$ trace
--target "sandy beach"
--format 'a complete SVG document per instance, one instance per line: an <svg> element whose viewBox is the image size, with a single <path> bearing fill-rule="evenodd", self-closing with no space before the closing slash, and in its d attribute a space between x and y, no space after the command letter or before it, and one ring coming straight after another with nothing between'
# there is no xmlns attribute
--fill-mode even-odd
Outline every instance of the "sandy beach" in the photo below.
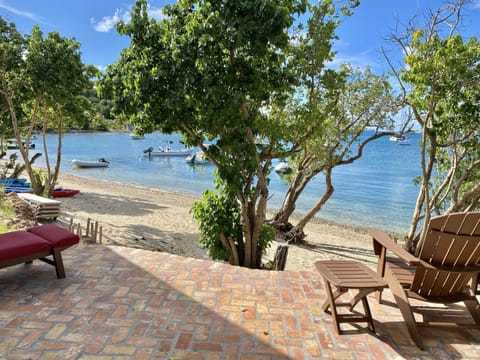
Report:
<svg viewBox="0 0 480 360"><path fill-rule="evenodd" d="M61 174L58 183L65 188L80 189L80 194L70 198L61 198L61 215L57 221L66 225L72 218L74 224L80 224L83 234L86 229L87 219L97 223L102 229L103 244L114 244L168 252L187 257L208 259L208 254L197 242L199 234L197 225L189 212L192 204L197 198L187 195L120 184ZM344 259L359 260L372 267L376 265L376 258L373 253L371 239L365 230L319 221L315 221L307 225L305 231L307 236L305 245L289 245L286 270L314 270L314 261L322 259ZM272 246L263 257L265 262L273 258L278 242L274 242Z"/></svg>

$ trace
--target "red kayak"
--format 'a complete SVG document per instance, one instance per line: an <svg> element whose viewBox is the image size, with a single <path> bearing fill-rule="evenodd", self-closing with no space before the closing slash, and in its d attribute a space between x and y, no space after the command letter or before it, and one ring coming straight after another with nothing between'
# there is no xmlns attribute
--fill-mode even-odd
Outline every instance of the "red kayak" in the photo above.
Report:
<svg viewBox="0 0 480 360"><path fill-rule="evenodd" d="M51 192L52 197L56 198L63 197L70 197L74 196L80 192L79 190L67 189L59 189Z"/></svg>

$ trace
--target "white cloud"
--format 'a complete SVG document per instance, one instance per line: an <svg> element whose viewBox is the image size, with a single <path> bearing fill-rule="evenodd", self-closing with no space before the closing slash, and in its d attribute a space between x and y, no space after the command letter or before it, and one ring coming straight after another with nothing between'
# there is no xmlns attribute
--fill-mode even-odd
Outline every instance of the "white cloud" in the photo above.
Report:
<svg viewBox="0 0 480 360"><path fill-rule="evenodd" d="M107 67L108 66L100 65L95 65L96 68L101 72L102 72L102 73L106 71Z"/></svg>
<svg viewBox="0 0 480 360"><path fill-rule="evenodd" d="M475 9L480 9L480 0L477 0L473 2L472 7Z"/></svg>
<svg viewBox="0 0 480 360"><path fill-rule="evenodd" d="M116 9L114 16L104 16L98 23L93 17L90 22L94 25L94 29L99 32L108 32L113 29L116 23L120 21L129 22L130 20L130 13L123 9Z"/></svg>
<svg viewBox="0 0 480 360"><path fill-rule="evenodd" d="M99 32L108 32L114 28L117 22L122 21L126 23L130 22L130 12L126 10L121 8L116 10L113 16L104 16L101 20L97 22L93 17L90 22L93 24L95 30ZM149 5L148 8L148 16L158 21L162 20L164 18L163 9L161 8L154 8Z"/></svg>
<svg viewBox="0 0 480 360"><path fill-rule="evenodd" d="M158 21L164 20L165 16L163 13L163 8L153 8L150 6L149 6L147 11L148 11L149 18L150 17Z"/></svg>
<svg viewBox="0 0 480 360"><path fill-rule="evenodd" d="M362 68L369 67L374 70L378 70L385 67L385 65L378 57L372 56L373 54L371 52L367 51L355 54L348 54L344 52L338 51L338 52L332 61L325 64L329 67L336 69L340 67L340 64L347 63L351 64L354 67L358 67Z"/></svg>
<svg viewBox="0 0 480 360"><path fill-rule="evenodd" d="M20 10L7 4L4 0L0 0L0 8L7 10L7 11L19 16L33 20L35 22L43 23L43 22L40 17L33 13L26 11Z"/></svg>

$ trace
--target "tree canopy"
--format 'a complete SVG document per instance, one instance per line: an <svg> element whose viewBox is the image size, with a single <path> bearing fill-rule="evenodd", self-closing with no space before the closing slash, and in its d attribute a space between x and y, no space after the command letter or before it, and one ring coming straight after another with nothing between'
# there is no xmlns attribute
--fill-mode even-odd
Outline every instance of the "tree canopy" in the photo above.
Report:
<svg viewBox="0 0 480 360"><path fill-rule="evenodd" d="M229 195L235 196L241 205L242 243L239 264L251 267L259 267L262 253L258 240L264 224L268 194L268 175L279 129L275 119L270 118L265 110L282 99L294 80L285 63L285 53L289 43L289 30L294 23L295 15L305 11L307 2L294 0L272 1L181 1L164 9L165 19L159 22L148 18L146 1L140 0L134 5L130 24L118 24L118 32L131 37L131 46L122 53L120 59L108 69L103 82L103 92L112 96L118 112L130 116L135 126L150 132L156 126L164 132L178 131L185 135L186 144L200 146L217 168ZM205 142L215 142L215 146L205 147Z"/></svg>
<svg viewBox="0 0 480 360"><path fill-rule="evenodd" d="M462 0L448 4L432 12L423 27L410 23L404 35L393 35L393 39L405 52L404 67L394 70L403 93L405 103L413 115L421 130L421 175L417 180L419 191L416 204L412 216L412 221L407 237L407 247L413 251L423 237L423 233L431 216L435 214L446 214L450 212L477 210L480 206L480 187L479 183L480 167L479 155L480 143L479 125L480 121L480 44L475 36L466 39L459 34L457 27L461 20L463 7L467 1Z"/></svg>
<svg viewBox="0 0 480 360"><path fill-rule="evenodd" d="M39 27L35 25L30 35L24 35L17 31L14 25L0 18L1 33L0 40L0 49L3 60L0 64L0 85L2 122L10 125L14 133L35 193L39 194L45 192L49 194L56 182L60 166L61 156L61 139L66 123L80 121L91 106L82 93L93 85L92 79L97 73L97 69L92 66L87 66L81 61L80 45L77 41L63 37L55 31L44 36ZM31 167L29 156L29 142L35 127L43 130L44 155L47 167L45 176ZM58 148L56 162L52 172L46 146L45 133L48 127L53 127L58 133ZM26 139L24 147L22 136Z"/></svg>

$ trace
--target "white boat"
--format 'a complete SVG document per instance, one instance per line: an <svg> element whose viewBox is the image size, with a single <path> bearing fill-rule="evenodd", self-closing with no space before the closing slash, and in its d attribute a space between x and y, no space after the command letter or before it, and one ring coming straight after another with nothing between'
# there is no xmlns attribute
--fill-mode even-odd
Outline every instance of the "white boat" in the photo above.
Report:
<svg viewBox="0 0 480 360"><path fill-rule="evenodd" d="M285 174L291 171L292 170L291 168L286 161L280 161L274 168L275 172L276 172L279 174Z"/></svg>
<svg viewBox="0 0 480 360"><path fill-rule="evenodd" d="M161 148L160 147L158 151L154 151L153 147L150 147L144 150L144 156L148 157L157 156L187 156L191 155L192 151L192 149L187 149L173 150L169 147L165 148L166 149Z"/></svg>
<svg viewBox="0 0 480 360"><path fill-rule="evenodd" d="M390 137L390 141L399 143L400 144L408 144L410 143L410 139L407 137L403 135L394 135Z"/></svg>
<svg viewBox="0 0 480 360"><path fill-rule="evenodd" d="M409 138L403 135L394 135L390 137L390 141L395 142L400 145L409 145L411 142Z"/></svg>
<svg viewBox="0 0 480 360"><path fill-rule="evenodd" d="M16 138L12 138L7 140L7 149L11 150L18 149L19 149L19 145L17 140ZM35 144L31 142L29 144L29 148L32 149L36 148L35 147ZM22 138L22 143L25 148L26 146L26 139L24 138ZM32 139L33 138L29 139L32 140Z"/></svg>
<svg viewBox="0 0 480 360"><path fill-rule="evenodd" d="M191 155L186 158L186 162L192 164L196 165L199 164L206 164L210 162L203 151L199 151Z"/></svg>
<svg viewBox="0 0 480 360"><path fill-rule="evenodd" d="M402 145L410 145L411 143L410 139L408 138L404 138L397 140L397 144Z"/></svg>
<svg viewBox="0 0 480 360"><path fill-rule="evenodd" d="M72 162L75 166L80 167L96 168L99 167L107 167L109 166L109 162L103 158L100 158L100 159L92 161L80 160L75 160L77 159L72 160Z"/></svg>

